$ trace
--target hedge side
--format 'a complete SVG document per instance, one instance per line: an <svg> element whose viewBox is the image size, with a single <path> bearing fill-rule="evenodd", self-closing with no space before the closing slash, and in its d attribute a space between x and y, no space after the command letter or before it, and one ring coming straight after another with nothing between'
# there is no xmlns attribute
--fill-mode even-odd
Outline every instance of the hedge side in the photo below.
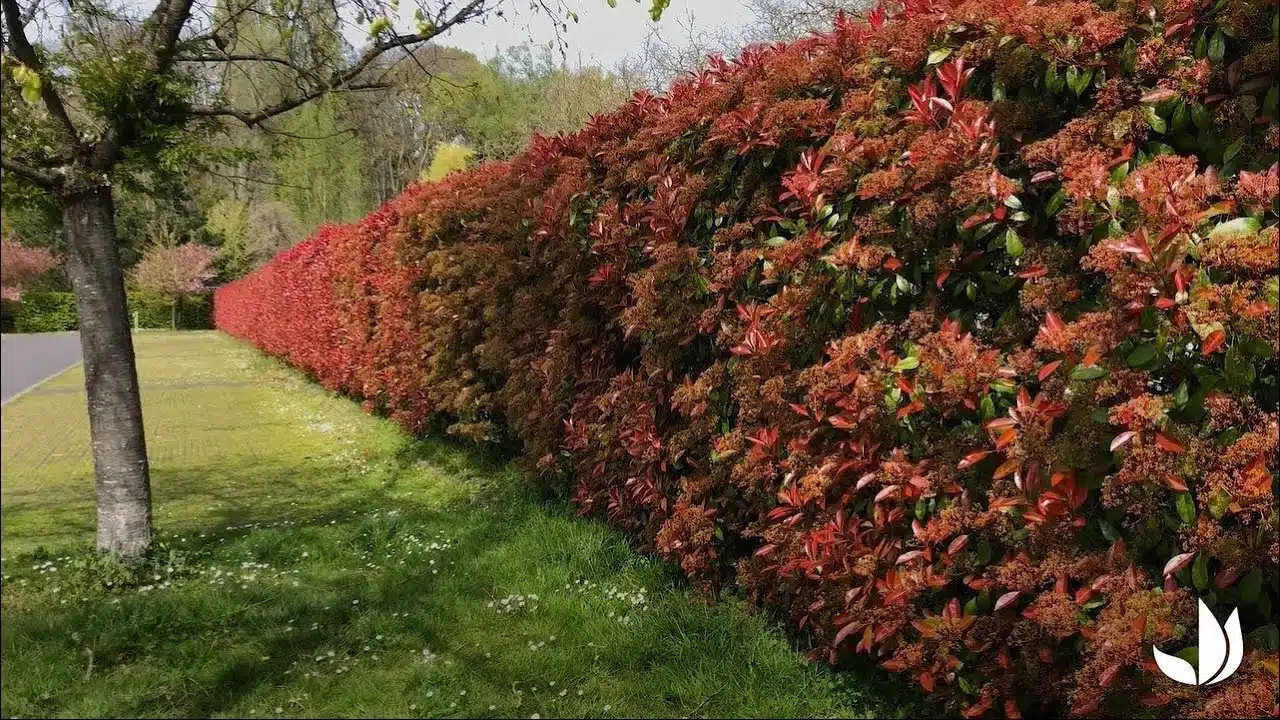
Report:
<svg viewBox="0 0 1280 720"><path fill-rule="evenodd" d="M74 295L66 292L28 292L23 295L20 302L6 303L6 331L10 330L9 323L15 332L52 332L78 330L78 318ZM168 329L172 327L171 307L167 301L159 300L130 292L128 301L131 323L134 311L138 313L137 323L139 327L149 329ZM194 296L183 301L178 320L179 329L209 329L213 327L211 298L204 296Z"/></svg>
<svg viewBox="0 0 1280 720"><path fill-rule="evenodd" d="M1068 711L1077 715L1261 716L1277 712L1277 424L1278 14L1272 1L914 0L790 45L749 49L675 85L665 97L643 93L573 135L536 139L521 156L413 188L353 226L331 226L215 295L216 324L419 431L435 428L478 440L516 442L539 481L565 488L579 508L627 530L711 593L733 584L753 602L785 615L810 637L818 659L865 652L965 717ZM1236 607L1248 644L1231 650L1232 678L1203 688L1178 684L1157 671L1153 645L1170 654L1188 643L1198 596L1223 617Z"/></svg>

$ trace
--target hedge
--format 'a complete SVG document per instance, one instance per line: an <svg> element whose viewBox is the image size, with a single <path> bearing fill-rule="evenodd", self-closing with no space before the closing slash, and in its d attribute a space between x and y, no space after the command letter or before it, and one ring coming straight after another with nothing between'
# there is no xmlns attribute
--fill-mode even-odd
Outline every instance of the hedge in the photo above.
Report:
<svg viewBox="0 0 1280 720"><path fill-rule="evenodd" d="M12 321L12 330L18 332L50 332L78 330L78 319L74 295L67 292L29 292L23 294L20 302L6 303L5 314L12 320L6 319L6 331ZM129 307L131 322L135 311L137 327L152 329L168 329L172 327L171 307L168 301L155 299L135 293L129 293ZM194 296L183 300L177 324L180 329L212 329L212 304L208 296Z"/></svg>
<svg viewBox="0 0 1280 720"><path fill-rule="evenodd" d="M534 479L566 491L582 513L606 517L712 594L735 588L753 603L787 617L831 663L865 653L964 717L1042 713L1249 717L1276 713L1277 478L1278 22L1275 2L914 0L788 45L751 48L675 84L664 97L643 93L573 135L535 138L521 156L414 187L354 225L329 226L215 295L215 323L419 432L438 429L480 441L518 444ZM1179 684L1157 671L1152 646L1171 654L1191 640L1198 597L1223 618L1235 607L1248 642L1231 679L1201 688Z"/></svg>

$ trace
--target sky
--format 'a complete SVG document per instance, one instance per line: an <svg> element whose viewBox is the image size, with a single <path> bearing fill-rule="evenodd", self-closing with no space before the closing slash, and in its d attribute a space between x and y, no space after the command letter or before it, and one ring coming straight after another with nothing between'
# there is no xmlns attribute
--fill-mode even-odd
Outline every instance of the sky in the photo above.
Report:
<svg viewBox="0 0 1280 720"><path fill-rule="evenodd" d="M616 8L610 8L605 0L565 0L566 7L578 13L579 23L569 22L565 34L567 63L571 66L596 65L612 68L627 57L637 55L654 25L648 18L649 1L619 0ZM531 41L544 44L555 39L554 25L545 15L533 15L520 0L506 4L508 17L488 19L485 24L468 24L454 29L438 40L442 44L458 47L469 51L484 59L491 58L503 48ZM677 44L686 41L689 24L702 31L741 26L747 20L747 12L740 0L673 0L657 25L665 40Z"/></svg>

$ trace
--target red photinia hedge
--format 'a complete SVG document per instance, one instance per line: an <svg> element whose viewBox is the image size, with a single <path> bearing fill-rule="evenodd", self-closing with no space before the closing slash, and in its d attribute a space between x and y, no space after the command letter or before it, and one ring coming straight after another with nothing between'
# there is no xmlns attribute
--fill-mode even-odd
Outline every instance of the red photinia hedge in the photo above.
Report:
<svg viewBox="0 0 1280 720"><path fill-rule="evenodd" d="M1277 70L1277 2L1250 0L912 0L791 45L751 49L675 85L665 97L642 93L574 135L536 139L521 156L413 188L356 225L328 228L217 295L216 323L417 431L435 428L479 440L517 443L541 480L565 487L580 510L608 518L712 592L731 582L754 602L787 614L828 660L866 653L967 717L1061 710L1081 715L1257 716L1276 713L1277 477ZM1237 606L1248 641L1242 666L1230 680L1201 688L1176 684L1154 668L1152 645L1171 653L1193 642L1197 597L1224 615Z"/></svg>

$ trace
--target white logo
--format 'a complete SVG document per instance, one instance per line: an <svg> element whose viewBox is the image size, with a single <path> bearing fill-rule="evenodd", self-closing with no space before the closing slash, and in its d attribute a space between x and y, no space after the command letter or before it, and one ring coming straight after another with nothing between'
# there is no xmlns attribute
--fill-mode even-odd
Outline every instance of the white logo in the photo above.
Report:
<svg viewBox="0 0 1280 720"><path fill-rule="evenodd" d="M1238 608L1234 610L1224 626L1219 626L1216 618L1201 599L1200 599L1198 622L1198 670L1185 660L1162 652L1153 646L1156 663L1166 676L1180 683L1188 685L1200 685L1213 684L1226 679L1236 672L1241 663L1243 655L1243 640L1240 625Z"/></svg>

